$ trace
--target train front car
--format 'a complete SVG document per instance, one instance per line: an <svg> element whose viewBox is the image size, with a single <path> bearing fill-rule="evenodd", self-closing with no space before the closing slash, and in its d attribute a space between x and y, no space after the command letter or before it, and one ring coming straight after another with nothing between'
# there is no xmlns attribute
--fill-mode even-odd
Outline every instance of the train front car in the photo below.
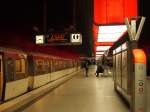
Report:
<svg viewBox="0 0 150 112"><path fill-rule="evenodd" d="M27 70L27 60L26 62L27 56L24 52L17 50L5 48L0 48L0 66L1 64L0 69L1 67L0 74L0 99L1 101L5 101L18 96L26 92L27 92L28 85Z"/></svg>

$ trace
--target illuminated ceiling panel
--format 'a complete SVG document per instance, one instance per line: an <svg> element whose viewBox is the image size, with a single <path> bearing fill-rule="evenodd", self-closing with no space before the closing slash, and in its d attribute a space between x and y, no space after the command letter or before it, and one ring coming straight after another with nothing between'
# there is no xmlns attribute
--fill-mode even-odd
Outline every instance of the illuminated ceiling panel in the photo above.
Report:
<svg viewBox="0 0 150 112"><path fill-rule="evenodd" d="M127 30L126 25L112 25L108 26L99 26L99 29L97 42L114 42L118 40Z"/></svg>
<svg viewBox="0 0 150 112"><path fill-rule="evenodd" d="M95 52L98 51L104 51L109 49L113 44L116 41L123 36L123 35L127 30L125 25L121 25L124 24L124 18L128 17L129 19L132 17L137 17L138 15L138 0L94 0L94 12L93 21L94 19L93 26L93 31L94 49L95 55L99 55Z"/></svg>
<svg viewBox="0 0 150 112"><path fill-rule="evenodd" d="M137 1L139 0L94 0L94 23L97 24L120 24L124 23L124 18L126 17L130 18L131 17L139 16L137 14L138 9L137 11L138 2Z"/></svg>
<svg viewBox="0 0 150 112"><path fill-rule="evenodd" d="M99 33L104 33L104 34L108 33L112 33L125 32L127 30L126 25L111 25L107 26L99 26Z"/></svg>
<svg viewBox="0 0 150 112"><path fill-rule="evenodd" d="M97 46L96 49L96 51L103 51L107 50L112 46Z"/></svg>

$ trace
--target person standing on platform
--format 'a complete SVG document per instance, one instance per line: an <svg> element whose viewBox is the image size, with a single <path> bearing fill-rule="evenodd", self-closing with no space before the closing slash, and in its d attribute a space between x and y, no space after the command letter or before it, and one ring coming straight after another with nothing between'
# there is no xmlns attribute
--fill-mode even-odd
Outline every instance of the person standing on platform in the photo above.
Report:
<svg viewBox="0 0 150 112"><path fill-rule="evenodd" d="M104 71L104 70L101 64L98 64L97 67L96 73L96 77L99 77L99 73L103 73Z"/></svg>
<svg viewBox="0 0 150 112"><path fill-rule="evenodd" d="M88 62L86 60L84 64L85 72L86 77L88 77Z"/></svg>

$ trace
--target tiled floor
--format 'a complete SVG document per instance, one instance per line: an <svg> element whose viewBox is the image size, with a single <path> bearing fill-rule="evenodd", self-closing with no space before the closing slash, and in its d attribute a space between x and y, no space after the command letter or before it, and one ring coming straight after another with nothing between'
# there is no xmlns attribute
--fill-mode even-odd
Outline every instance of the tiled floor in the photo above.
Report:
<svg viewBox="0 0 150 112"><path fill-rule="evenodd" d="M47 94L43 97L41 98L37 101L33 103L29 106L24 109L23 109L19 111L26 112L129 112L129 111L125 104L123 103L114 90L113 85L112 77L103 77L101 76L97 78L94 74L94 68L92 67L90 68L89 77L85 77L83 72L81 72L70 80L65 83Z"/></svg>

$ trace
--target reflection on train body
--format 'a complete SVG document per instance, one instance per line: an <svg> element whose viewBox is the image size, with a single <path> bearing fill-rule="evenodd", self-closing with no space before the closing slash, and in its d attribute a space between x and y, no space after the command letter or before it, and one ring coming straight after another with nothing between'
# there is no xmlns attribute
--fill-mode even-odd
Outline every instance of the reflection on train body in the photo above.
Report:
<svg viewBox="0 0 150 112"><path fill-rule="evenodd" d="M13 98L23 94L29 91L39 87L64 76L76 71L79 67L79 61L77 60L70 59L66 59L59 57L54 56L46 54L34 53L32 52L28 53L18 50L7 48L0 47L0 101L4 101L9 100Z"/></svg>

